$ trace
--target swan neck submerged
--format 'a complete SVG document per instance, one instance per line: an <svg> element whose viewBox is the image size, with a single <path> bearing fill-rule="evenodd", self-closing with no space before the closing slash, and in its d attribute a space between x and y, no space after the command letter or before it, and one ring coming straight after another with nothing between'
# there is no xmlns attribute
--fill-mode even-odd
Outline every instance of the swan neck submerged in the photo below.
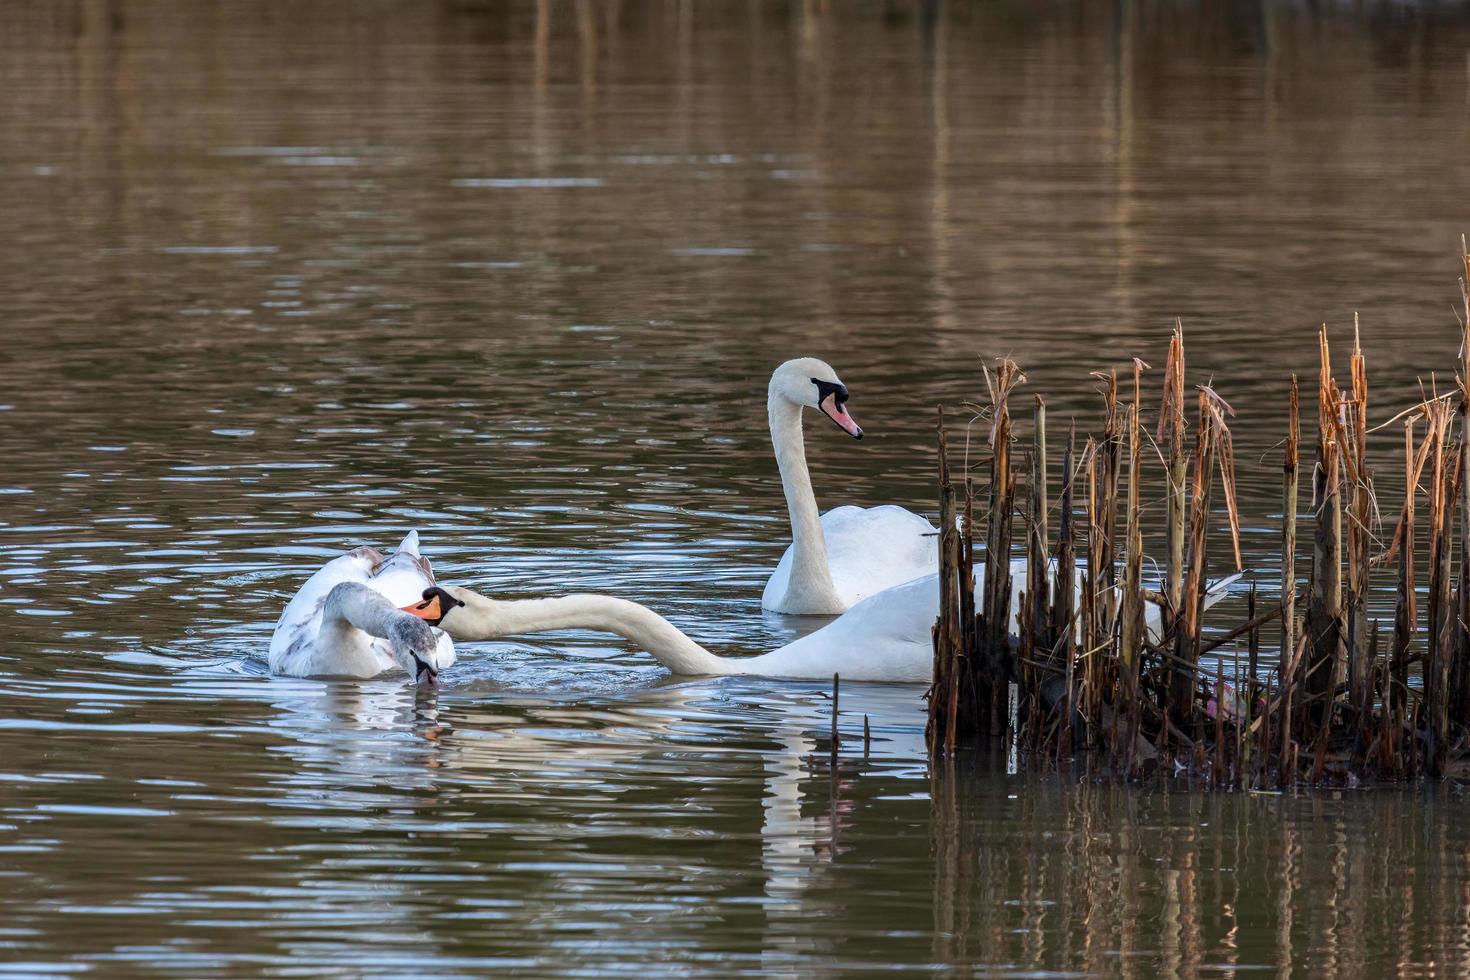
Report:
<svg viewBox="0 0 1470 980"><path fill-rule="evenodd" d="M658 614L631 601L593 594L577 594L554 598L523 600L493 600L468 590L455 588L448 591L465 604L451 611L441 622L441 628L457 641L486 640L527 633L568 629L588 629L614 633L648 652L674 673L693 675L729 674L738 672L734 664L705 650Z"/></svg>
<svg viewBox="0 0 1470 980"><path fill-rule="evenodd" d="M805 456L801 406L784 397L777 389L774 378L768 393L768 421L791 523L793 544L792 561L785 605L798 607L805 611L841 612L844 606L837 597L829 566L824 534Z"/></svg>

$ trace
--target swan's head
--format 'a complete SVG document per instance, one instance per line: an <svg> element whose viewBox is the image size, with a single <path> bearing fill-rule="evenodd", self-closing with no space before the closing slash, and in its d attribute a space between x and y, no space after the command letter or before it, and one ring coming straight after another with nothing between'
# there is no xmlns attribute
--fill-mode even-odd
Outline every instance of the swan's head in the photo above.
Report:
<svg viewBox="0 0 1470 980"><path fill-rule="evenodd" d="M440 626L444 618L452 609L464 606L465 602L451 593L451 591L437 586L431 586L422 592L422 601L405 607L401 607L401 611L407 612L433 626Z"/></svg>
<svg viewBox="0 0 1470 980"><path fill-rule="evenodd" d="M847 411L848 390L831 366L818 358L799 358L785 362L776 369L770 381L769 393L772 398L780 398L799 406L816 409L824 414L840 428L855 438L862 439L863 432Z"/></svg>
<svg viewBox="0 0 1470 980"><path fill-rule="evenodd" d="M452 639L465 641L480 640L506 635L513 630L513 624L499 622L495 611L501 603L466 589L453 586L443 587L435 586L424 590L422 602L401 609L436 626ZM455 614L456 610L466 606L469 598L475 599L475 608L471 614Z"/></svg>
<svg viewBox="0 0 1470 980"><path fill-rule="evenodd" d="M438 639L429 623L423 619L412 616L393 617L388 630L388 638L394 659L400 667L420 684L436 682L440 666L438 652Z"/></svg>

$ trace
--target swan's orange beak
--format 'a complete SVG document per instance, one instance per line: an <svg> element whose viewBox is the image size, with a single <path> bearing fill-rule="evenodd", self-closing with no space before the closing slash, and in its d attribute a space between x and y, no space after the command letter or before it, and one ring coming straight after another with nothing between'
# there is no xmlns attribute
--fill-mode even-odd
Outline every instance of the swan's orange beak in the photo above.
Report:
<svg viewBox="0 0 1470 980"><path fill-rule="evenodd" d="M424 620L432 626L438 626L446 614L454 608L465 605L462 601L457 599L438 586L434 586L423 590L422 601L399 609Z"/></svg>
<svg viewBox="0 0 1470 980"><path fill-rule="evenodd" d="M436 592L421 602L400 608L400 610L422 619L433 625L437 624L443 617L442 605L439 594Z"/></svg>

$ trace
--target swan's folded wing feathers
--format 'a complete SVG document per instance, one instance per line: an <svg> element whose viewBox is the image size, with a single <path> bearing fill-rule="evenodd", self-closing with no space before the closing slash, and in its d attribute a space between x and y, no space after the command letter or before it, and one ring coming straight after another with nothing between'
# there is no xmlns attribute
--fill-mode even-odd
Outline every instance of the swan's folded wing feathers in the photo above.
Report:
<svg viewBox="0 0 1470 980"><path fill-rule="evenodd" d="M923 517L896 505L884 505L868 508L845 505L827 512L821 519L834 586L839 596L852 605L893 587L933 573L937 570L938 541L936 529Z"/></svg>
<svg viewBox="0 0 1470 980"><path fill-rule="evenodd" d="M350 581L369 582L375 568L383 559L382 553L363 545L328 562L306 581L287 604L279 619L271 640L268 657L272 671L279 672L285 661L313 641L320 627L323 607L327 596L338 583Z"/></svg>

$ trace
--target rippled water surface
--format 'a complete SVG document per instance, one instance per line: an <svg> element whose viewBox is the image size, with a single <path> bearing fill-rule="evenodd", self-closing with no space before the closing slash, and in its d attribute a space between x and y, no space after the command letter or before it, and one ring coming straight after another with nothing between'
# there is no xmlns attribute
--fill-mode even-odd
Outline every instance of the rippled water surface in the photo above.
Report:
<svg viewBox="0 0 1470 980"><path fill-rule="evenodd" d="M643 653L586 633L467 647L439 693L417 693L398 679L335 683L267 677L262 658L278 610L321 561L360 542L386 547L417 526L442 578L508 597L600 590L645 602L724 654L764 652L813 625L761 613L758 592L790 535L765 428L764 380L782 358L813 353L837 365L867 440L811 426L808 448L822 504L896 502L933 515L933 407L980 397L984 358L1014 356L1060 419L1096 425L1095 372L1161 358L1173 317L1184 318L1194 381L1209 380L1235 405L1248 564L1272 561L1286 376L1315 371L1315 325L1327 320L1344 346L1358 311L1382 419L1456 365L1456 251L1470 218L1470 25L1455 6L1258 4L580 3L99 3L7 3L0 26L0 973L482 975L495 970L717 974L923 966L1016 975L1201 973L1263 967L1312 975L1459 974L1470 968L1470 831L1460 790L1236 797L1012 775L988 757L932 770L923 756L921 687L844 685L842 762L828 765L830 702L815 683L673 678Z"/></svg>

